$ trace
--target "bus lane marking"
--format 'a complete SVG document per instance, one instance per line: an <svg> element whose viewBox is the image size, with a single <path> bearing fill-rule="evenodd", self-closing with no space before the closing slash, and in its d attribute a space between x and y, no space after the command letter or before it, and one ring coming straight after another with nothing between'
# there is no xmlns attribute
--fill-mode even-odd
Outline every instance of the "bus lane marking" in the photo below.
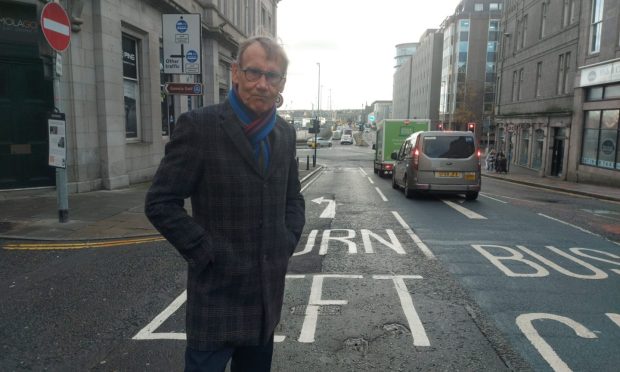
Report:
<svg viewBox="0 0 620 372"><path fill-rule="evenodd" d="M448 200L443 200L441 201L467 217L471 219L487 219L487 218L462 206Z"/></svg>
<svg viewBox="0 0 620 372"><path fill-rule="evenodd" d="M593 259L598 261L620 266L620 256L614 254L599 250L577 247L573 247L568 249L573 255L553 246L545 246L546 249L584 269L592 273L586 274L576 273L567 269L538 253L522 245L516 245L516 249L507 246L497 245L484 245L474 244L470 245L491 263L508 277L536 277L540 278L549 276L550 272L543 264L559 273L576 279L587 280L601 280L606 279L610 276L601 269L576 257L577 256ZM612 268L610 271L620 275L620 270ZM529 255L528 259L520 250ZM614 261L607 258L614 258L619 260ZM604 259L598 255L609 257ZM529 266L529 270L524 268ZM588 251L590 254L583 252Z"/></svg>
<svg viewBox="0 0 620 372"><path fill-rule="evenodd" d="M563 316L547 313L530 313L519 315L516 319L517 326L544 359L554 371L572 371L567 364L563 361L549 344L540 335L532 323L536 320L551 320L559 322L573 329L578 337L592 339L597 338L596 334L591 331L581 324L569 318Z"/></svg>

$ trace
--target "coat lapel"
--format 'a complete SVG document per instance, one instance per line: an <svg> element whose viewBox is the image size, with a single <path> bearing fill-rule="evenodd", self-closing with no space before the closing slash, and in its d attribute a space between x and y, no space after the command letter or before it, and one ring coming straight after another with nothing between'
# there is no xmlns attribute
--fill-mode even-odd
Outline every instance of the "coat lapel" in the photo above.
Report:
<svg viewBox="0 0 620 372"><path fill-rule="evenodd" d="M275 169L279 164L280 160L284 158L284 154L279 153L282 151L283 147L284 135L283 130L276 117L276 124L273 129L269 136L270 146L270 160L268 168L266 174L266 178L269 178Z"/></svg>
<svg viewBox="0 0 620 372"><path fill-rule="evenodd" d="M260 169L258 163L255 158L250 144L241 127L242 124L234 112L227 100L226 103L222 106L222 110L220 113L220 125L224 131L229 137L242 157L254 171L262 177L264 176L263 172Z"/></svg>

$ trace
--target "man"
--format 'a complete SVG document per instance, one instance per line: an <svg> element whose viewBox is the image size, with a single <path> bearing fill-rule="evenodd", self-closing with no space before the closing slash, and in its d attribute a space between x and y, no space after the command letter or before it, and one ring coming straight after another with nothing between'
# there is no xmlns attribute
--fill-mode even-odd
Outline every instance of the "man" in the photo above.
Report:
<svg viewBox="0 0 620 372"><path fill-rule="evenodd" d="M254 37L241 44L236 62L232 66L233 87L224 103L191 111L180 116L165 154L146 197L145 212L152 223L188 262L186 329L187 334L186 371L222 371L232 357L231 371L270 371L273 346L273 334L280 317L288 261L300 238L305 222L305 203L301 193L295 154L295 129L275 114L275 101L284 88L288 61L284 50L273 40L263 37ZM183 207L183 199L191 197L193 217L189 216Z"/></svg>

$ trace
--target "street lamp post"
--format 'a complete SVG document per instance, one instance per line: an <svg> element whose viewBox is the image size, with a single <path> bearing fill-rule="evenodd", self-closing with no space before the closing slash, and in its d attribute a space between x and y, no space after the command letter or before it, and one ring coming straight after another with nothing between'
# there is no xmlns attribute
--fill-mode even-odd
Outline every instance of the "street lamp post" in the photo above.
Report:
<svg viewBox="0 0 620 372"><path fill-rule="evenodd" d="M317 112L316 119L318 120L319 124L319 129L320 127L320 86L321 88L320 81L320 62L317 62L318 70L318 87L317 108ZM317 166L316 165L317 151L317 141L318 131L319 130L315 131L314 151L313 162L313 167Z"/></svg>

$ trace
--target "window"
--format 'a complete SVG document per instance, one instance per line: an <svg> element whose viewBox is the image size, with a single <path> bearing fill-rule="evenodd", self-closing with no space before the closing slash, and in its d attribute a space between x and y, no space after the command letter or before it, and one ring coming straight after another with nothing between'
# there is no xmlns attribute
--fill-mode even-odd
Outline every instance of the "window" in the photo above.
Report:
<svg viewBox="0 0 620 372"><path fill-rule="evenodd" d="M576 6L575 2L578 0L563 0L562 24L563 28L568 26L573 23L574 23L575 19L575 14Z"/></svg>
<svg viewBox="0 0 620 372"><path fill-rule="evenodd" d="M542 3L541 18L541 23L540 30L539 39L541 39L545 36L546 20L547 16L548 4L545 2Z"/></svg>
<svg viewBox="0 0 620 372"><path fill-rule="evenodd" d="M519 71L518 93L518 95L517 99L520 101L522 98L522 90L524 79L524 70L522 67Z"/></svg>
<svg viewBox="0 0 620 372"><path fill-rule="evenodd" d="M618 84L614 85L606 86L604 92L604 99L619 99L620 97L620 84Z"/></svg>
<svg viewBox="0 0 620 372"><path fill-rule="evenodd" d="M522 165L527 166L528 162L529 153L530 135L530 129L528 128L523 128L521 131L521 141L519 157L519 164Z"/></svg>
<svg viewBox="0 0 620 372"><path fill-rule="evenodd" d="M534 133L534 141L532 153L532 169L540 169L542 164L542 160L544 140L544 131L540 129L536 129Z"/></svg>
<svg viewBox="0 0 620 372"><path fill-rule="evenodd" d="M537 65L536 77L535 90L535 97L539 97L541 96L542 82L542 62L538 62Z"/></svg>
<svg viewBox="0 0 620 372"><path fill-rule="evenodd" d="M603 14L604 0L592 0L592 8L590 29L589 48L589 53L597 53L600 51L600 47L602 27Z"/></svg>
<svg viewBox="0 0 620 372"><path fill-rule="evenodd" d="M563 88L564 84L563 80L565 75L564 74L564 56L562 53L560 56L559 54L558 67L557 84L556 93L558 94L562 94L563 92Z"/></svg>
<svg viewBox="0 0 620 372"><path fill-rule="evenodd" d="M518 72L514 70L513 75L512 90L511 101L514 102L516 101L517 95L516 93L517 91Z"/></svg>
<svg viewBox="0 0 620 372"><path fill-rule="evenodd" d="M481 3L475 3L474 6L474 11L479 12L483 11L484 9L483 4Z"/></svg>
<svg viewBox="0 0 620 372"><path fill-rule="evenodd" d="M489 10L492 11L496 11L501 9L501 4L499 3L490 3L489 6Z"/></svg>
<svg viewBox="0 0 620 372"><path fill-rule="evenodd" d="M601 168L620 170L620 152L618 149L618 141L620 132L618 123L620 116L620 110L595 110L584 112L585 116L584 131L582 149L581 163L584 164Z"/></svg>
<svg viewBox="0 0 620 372"><path fill-rule="evenodd" d="M557 95L565 94L569 92L569 86L570 82L568 77L570 70L570 60L571 54L572 53L568 52L560 55L558 61L558 66L557 89Z"/></svg>
<svg viewBox="0 0 620 372"><path fill-rule="evenodd" d="M122 60L123 82L125 121L125 125L126 139L140 140L140 106L138 56L139 44L138 40L123 33L122 38Z"/></svg>
<svg viewBox="0 0 620 372"><path fill-rule="evenodd" d="M520 48L524 48L524 46L526 46L527 31L528 23L528 15L526 15L523 17L522 26L522 33L520 41Z"/></svg>

